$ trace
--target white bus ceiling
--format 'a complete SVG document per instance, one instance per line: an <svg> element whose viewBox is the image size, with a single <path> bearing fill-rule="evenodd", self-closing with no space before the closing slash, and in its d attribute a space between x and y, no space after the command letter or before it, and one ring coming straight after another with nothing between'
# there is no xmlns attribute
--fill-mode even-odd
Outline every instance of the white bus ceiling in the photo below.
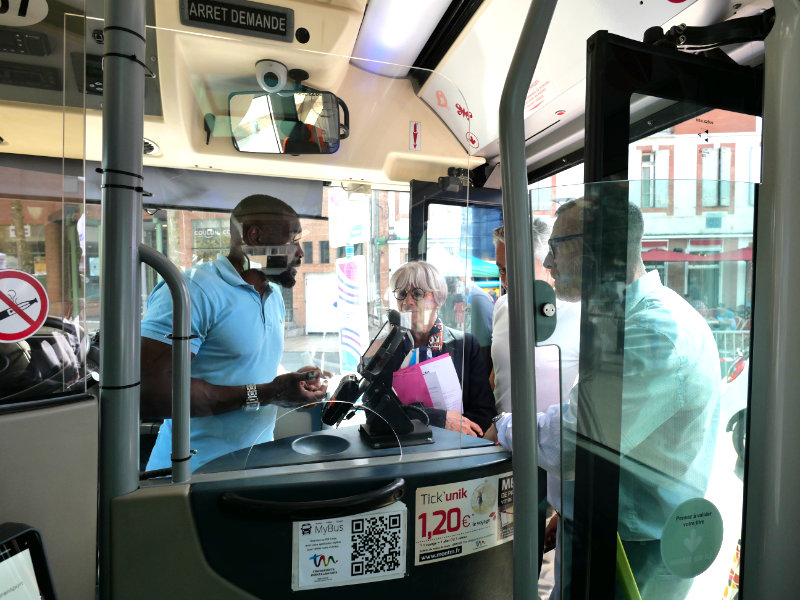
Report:
<svg viewBox="0 0 800 600"><path fill-rule="evenodd" d="M154 24L158 43L157 70L163 116L146 116L144 136L159 145L159 153L145 158L146 165L326 180L366 181L375 184L405 185L411 179L435 180L462 154L461 146L475 157L469 166L498 163L498 104L508 68L528 6L527 0L485 0L436 68L436 72L459 88L464 98L463 114L472 114L468 124L477 141L471 146L456 130L449 145L439 131L444 122L430 109L437 106L436 86L426 82L416 95L410 81L395 81L380 107L374 103L374 76L350 61L367 1L356 0L284 2L280 4L295 11L295 26L307 28L311 35L307 44L271 42L182 25L177 0L155 1ZM557 6L526 103L525 131L529 171L581 147L583 138L583 105L585 97L585 39L600 29L638 40L650 26L702 25L761 12L772 5L768 0L657 2L601 3L591 0L562 0ZM255 61L266 58L281 61L290 69L303 69L310 74L305 84L340 95L351 111L352 134L335 155L323 156L249 156L236 152L230 141L226 104L218 102L232 90L255 88ZM84 143L78 136L52 135L62 130L73 131L81 126L84 111L24 102L2 102L2 152L78 159L84 155ZM438 143L417 153L383 152L377 146L389 130L407 136L408 120L420 121ZM101 111L86 107L85 157L89 160L101 159ZM742 48L726 48L738 61L748 64L761 60L764 43L757 42ZM202 118L210 111L217 117L210 143L206 145ZM86 8L89 15L101 14L96 0ZM101 29L102 22L87 19L87 30ZM499 170L487 185L499 188ZM450 110L454 122L464 117Z"/></svg>

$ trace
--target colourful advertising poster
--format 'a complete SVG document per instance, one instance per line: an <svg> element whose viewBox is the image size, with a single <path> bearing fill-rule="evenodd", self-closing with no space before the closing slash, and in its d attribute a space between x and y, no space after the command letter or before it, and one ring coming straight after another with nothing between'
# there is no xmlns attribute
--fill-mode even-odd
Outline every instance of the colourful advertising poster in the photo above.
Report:
<svg viewBox="0 0 800 600"><path fill-rule="evenodd" d="M378 510L339 518L293 522L293 546L292 591L355 584L404 577L406 569L406 545L407 507L401 501Z"/></svg>
<svg viewBox="0 0 800 600"><path fill-rule="evenodd" d="M362 255L336 259L337 288L338 292L337 306L340 316L340 345L341 371L345 373L350 372L356 372L360 358L369 345L369 337L367 315L367 299L366 258Z"/></svg>
<svg viewBox="0 0 800 600"><path fill-rule="evenodd" d="M331 249L346 246L350 244L366 243L370 238L370 224L369 195L362 193L351 193L340 187L330 187L328 193L329 237Z"/></svg>
<svg viewBox="0 0 800 600"><path fill-rule="evenodd" d="M513 539L513 477L511 472L486 478L416 489L416 510L414 564L419 565L442 561L488 549Z"/></svg>

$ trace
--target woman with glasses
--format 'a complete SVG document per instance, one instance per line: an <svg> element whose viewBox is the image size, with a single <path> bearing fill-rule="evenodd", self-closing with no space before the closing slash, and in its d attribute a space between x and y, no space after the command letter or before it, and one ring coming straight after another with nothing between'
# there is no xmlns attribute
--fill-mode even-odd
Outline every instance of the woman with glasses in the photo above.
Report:
<svg viewBox="0 0 800 600"><path fill-rule="evenodd" d="M414 345L407 341L407 357L405 364L420 363L444 354L449 354L461 384L463 413L433 408L426 408L431 425L448 429L474 436L482 436L491 423L492 417L496 415L493 395L489 385L488 372L479 343L473 335L445 327L437 315L447 296L447 284L444 278L432 264L422 261L405 263L393 273L390 280L391 288L401 314L408 314Z"/></svg>

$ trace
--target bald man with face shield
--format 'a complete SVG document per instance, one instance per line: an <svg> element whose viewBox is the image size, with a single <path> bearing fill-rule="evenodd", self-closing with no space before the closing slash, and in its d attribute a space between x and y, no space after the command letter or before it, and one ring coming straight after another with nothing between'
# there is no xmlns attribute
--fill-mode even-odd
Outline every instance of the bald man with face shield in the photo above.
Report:
<svg viewBox="0 0 800 600"><path fill-rule="evenodd" d="M272 440L278 406L294 408L311 404L324 398L326 389L319 378L331 376L312 366L278 376L277 371L283 352L285 309L280 288L293 288L303 253L298 242L301 231L300 219L288 204L267 195L254 195L241 200L231 214L231 245L227 256L219 254L216 260L193 267L184 273L191 299L191 427L192 471L217 457L253 444ZM162 281L150 294L142 324L142 378L141 411L144 418L165 419L147 465L148 471L171 467L171 358L172 302L167 288ZM253 256L267 259L263 267L250 262Z"/></svg>

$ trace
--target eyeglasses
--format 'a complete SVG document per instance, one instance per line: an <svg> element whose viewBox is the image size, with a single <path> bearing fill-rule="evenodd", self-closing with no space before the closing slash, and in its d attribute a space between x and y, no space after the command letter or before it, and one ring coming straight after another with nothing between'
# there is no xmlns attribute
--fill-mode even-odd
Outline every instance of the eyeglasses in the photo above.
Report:
<svg viewBox="0 0 800 600"><path fill-rule="evenodd" d="M565 242L573 239L582 238L584 234L582 233L578 233L569 235L556 237L555 238L551 237L548 242L551 254L555 257L556 253L557 244Z"/></svg>
<svg viewBox="0 0 800 600"><path fill-rule="evenodd" d="M393 292L394 296L398 301L402 301L406 299L409 295L416 301L421 301L425 296L428 293L422 289L417 287L409 292L405 290L395 289Z"/></svg>

